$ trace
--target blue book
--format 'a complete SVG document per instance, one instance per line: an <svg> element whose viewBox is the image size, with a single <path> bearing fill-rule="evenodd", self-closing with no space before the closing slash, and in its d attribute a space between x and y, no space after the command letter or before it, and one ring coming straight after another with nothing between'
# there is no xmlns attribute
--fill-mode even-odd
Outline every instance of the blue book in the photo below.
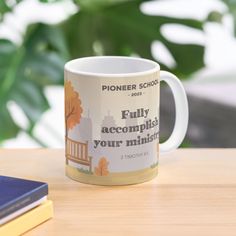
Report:
<svg viewBox="0 0 236 236"><path fill-rule="evenodd" d="M48 195L48 184L46 183L41 182L22 179L5 176L0 176L0 220L5 217L21 209L26 207L31 204L38 201Z"/></svg>

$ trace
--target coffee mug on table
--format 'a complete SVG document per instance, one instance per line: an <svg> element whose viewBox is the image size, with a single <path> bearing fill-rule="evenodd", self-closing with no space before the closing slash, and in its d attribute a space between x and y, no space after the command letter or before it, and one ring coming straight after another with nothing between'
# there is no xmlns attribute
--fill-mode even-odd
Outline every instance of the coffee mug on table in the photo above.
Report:
<svg viewBox="0 0 236 236"><path fill-rule="evenodd" d="M160 67L156 62L146 59L129 57L111 56L101 56L97 57L89 57L76 59L66 63L65 68L65 125L66 175L71 178L80 182L92 184L105 185L124 185L144 182L151 179L157 175L159 154L167 152L175 149L181 144L186 132L188 120L188 107L186 95L183 86L176 76L168 72L160 71ZM160 81L165 81L170 87L174 95L176 115L175 125L172 133L168 140L159 145L159 121Z"/></svg>

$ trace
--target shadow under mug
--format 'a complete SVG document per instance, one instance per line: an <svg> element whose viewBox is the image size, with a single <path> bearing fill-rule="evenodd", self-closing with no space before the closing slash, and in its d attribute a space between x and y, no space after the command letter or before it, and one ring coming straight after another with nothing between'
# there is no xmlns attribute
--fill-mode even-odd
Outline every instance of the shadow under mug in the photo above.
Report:
<svg viewBox="0 0 236 236"><path fill-rule="evenodd" d="M80 182L92 184L105 185L122 185L139 183L147 181L157 175L158 161L160 153L164 153L177 148L181 143L186 133L188 121L188 105L186 95L183 86L177 77L169 72L161 71L159 64L153 61L146 59L130 57L110 56L99 56L80 58L67 62L65 66L65 125L66 175L71 178ZM159 121L160 81L165 81L170 87L173 93L175 102L176 116L175 125L172 134L166 142L159 144Z"/></svg>

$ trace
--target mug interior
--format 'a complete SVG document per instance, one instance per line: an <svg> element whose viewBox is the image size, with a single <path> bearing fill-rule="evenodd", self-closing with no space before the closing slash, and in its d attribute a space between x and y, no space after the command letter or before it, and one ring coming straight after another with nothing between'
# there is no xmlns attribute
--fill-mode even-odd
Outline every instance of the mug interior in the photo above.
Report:
<svg viewBox="0 0 236 236"><path fill-rule="evenodd" d="M67 62L65 66L65 70L75 73L81 74L94 75L104 75L102 76L110 75L114 76L115 75L132 75L138 73L138 74L143 73L152 73L160 69L159 65L156 62L146 59L132 57L112 56L97 56L93 57L88 57L76 59L71 61Z"/></svg>

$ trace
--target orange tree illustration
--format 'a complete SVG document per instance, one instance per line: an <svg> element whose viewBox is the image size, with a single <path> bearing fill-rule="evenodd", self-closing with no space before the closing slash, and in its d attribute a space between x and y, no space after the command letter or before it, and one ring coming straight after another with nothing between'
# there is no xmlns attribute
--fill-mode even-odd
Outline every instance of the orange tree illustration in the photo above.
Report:
<svg viewBox="0 0 236 236"><path fill-rule="evenodd" d="M109 174L108 167L109 162L107 161L105 157L102 157L99 161L98 165L99 166L95 167L95 175L100 176L107 176Z"/></svg>
<svg viewBox="0 0 236 236"><path fill-rule="evenodd" d="M82 107L81 106L81 101L79 97L79 95L74 89L71 83L71 81L66 80L65 83L65 126L66 145L67 145L68 133L69 129L72 129L75 125L80 123L81 115L83 111Z"/></svg>

